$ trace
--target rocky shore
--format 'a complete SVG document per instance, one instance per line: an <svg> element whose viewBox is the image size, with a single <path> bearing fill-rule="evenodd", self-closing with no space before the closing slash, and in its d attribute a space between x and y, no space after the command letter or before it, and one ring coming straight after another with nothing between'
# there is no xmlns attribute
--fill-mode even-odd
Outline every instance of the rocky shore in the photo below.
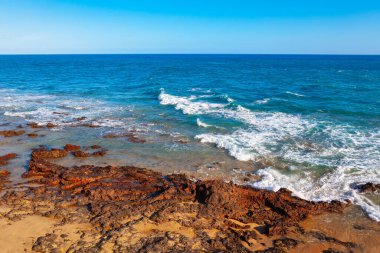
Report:
<svg viewBox="0 0 380 253"><path fill-rule="evenodd" d="M98 145L83 146L71 144L55 148L40 146L33 149L27 159L26 170L16 182L11 181L12 169L8 169L20 155L11 152L0 155L0 242L0 247L5 252L277 252L378 252L380 245L377 239L380 235L380 225L363 216L356 218L358 208L348 202L311 202L293 196L289 190L281 189L277 192L257 189L220 180L199 180L191 179L183 174L164 174L148 169L129 166L85 165L64 166L59 162L67 157L79 161L107 156L108 150ZM22 137L27 138L34 138L41 135L27 130L54 128L54 125L44 126L30 124L29 129L0 131L0 135L7 139ZM120 135L105 135L104 138L127 138L128 141L144 145L145 141L132 133ZM377 192L380 186L369 183L356 186L362 192Z"/></svg>
<svg viewBox="0 0 380 253"><path fill-rule="evenodd" d="M92 152L82 151L79 145L69 144L62 148L50 148L42 146L32 151L27 171L23 175L27 182L6 186L9 172L1 171L0 176L0 187L2 194L0 201L0 226L3 232L0 241L5 250L11 251L42 252L302 252L307 249L311 252L361 252L365 246L357 242L343 241L303 223L311 218L318 215L335 213L339 215L352 205L348 203L336 202L327 203L306 201L292 196L290 191L283 189L277 192L266 191L216 180L189 180L185 175L179 174L166 175L147 169L123 166L93 166L89 165L68 167L58 165L55 161L70 155L84 157L100 154L105 155L105 151L99 146L94 146ZM9 154L0 158L3 165L9 163L17 155Z"/></svg>

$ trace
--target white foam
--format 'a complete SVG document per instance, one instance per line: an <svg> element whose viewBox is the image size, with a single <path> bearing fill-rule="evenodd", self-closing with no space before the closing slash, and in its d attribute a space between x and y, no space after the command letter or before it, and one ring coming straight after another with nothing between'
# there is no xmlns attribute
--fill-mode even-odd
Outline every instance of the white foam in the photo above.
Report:
<svg viewBox="0 0 380 253"><path fill-rule="evenodd" d="M212 128L210 127L214 128L219 129L223 129L225 128L214 125L211 125L201 121L198 117L196 121L196 122L199 127L208 128Z"/></svg>
<svg viewBox="0 0 380 253"><path fill-rule="evenodd" d="M380 183L379 177L380 175L376 169L368 169L353 171L351 167L339 167L321 176L313 175L313 172L307 171L299 171L298 173L284 174L273 168L269 167L258 171L257 174L263 178L259 181L252 184L255 187L277 191L281 188L286 188L292 191L293 194L304 199L316 201L349 200L363 208L371 218L380 221L380 207L375 204L364 195L357 192L353 187L354 184L359 184L368 182L370 180L377 183Z"/></svg>
<svg viewBox="0 0 380 253"><path fill-rule="evenodd" d="M223 98L229 103L233 103L235 100L231 98L227 95L226 94L221 97Z"/></svg>
<svg viewBox="0 0 380 253"><path fill-rule="evenodd" d="M86 123L100 127L121 128L125 129L134 124L136 120L126 117L116 117L118 113L131 110L128 106L111 106L102 101L93 99L85 99L78 97L73 97L69 99L65 96L43 95L39 95L29 94L11 91L7 91L6 96L0 98L0 110L4 111L4 116L11 117L19 117L29 122L33 122L44 125L50 122L59 126L52 130L59 130L59 127L80 125ZM81 121L74 120L81 117L86 117Z"/></svg>
<svg viewBox="0 0 380 253"><path fill-rule="evenodd" d="M219 109L224 107L224 105L222 104L216 104L204 102L192 101L198 98L195 96L189 97L189 98L171 95L164 92L166 91L162 90L159 96L160 103L163 105L174 105L177 110L181 110L185 114L198 114L207 113L211 110Z"/></svg>
<svg viewBox="0 0 380 253"><path fill-rule="evenodd" d="M194 137L199 140L203 143L214 143L218 148L222 148L227 150L230 155L238 159L238 160L245 161L254 160L255 156L254 150L246 145L248 143L244 143L244 139L236 138L232 137L234 136L224 135L205 134L201 134Z"/></svg>
<svg viewBox="0 0 380 253"><path fill-rule="evenodd" d="M196 102L184 97L174 97L165 93L161 93L171 98L170 103L166 99L161 100L162 104L169 104L174 105L177 110L181 110L186 114L193 114L220 117L237 120L247 125L230 133L207 133L194 136L203 143L212 143L221 148L226 149L230 155L241 161L254 161L262 158L269 159L281 159L287 164L291 164L289 171L280 173L277 168L268 168L258 172L263 177L261 181L255 184L256 187L265 188L276 190L282 187L289 188L297 195L305 199L330 201L336 199L340 200L349 199L364 208L373 219L380 220L380 208L363 195L352 189L351 184L371 182L380 182L379 162L380 158L380 130L359 129L353 126L334 123L277 112L254 112L242 106L230 107L232 106L202 102L205 106L198 106ZM330 172L323 175L316 174L322 172L314 166L325 166Z"/></svg>
<svg viewBox="0 0 380 253"><path fill-rule="evenodd" d="M209 125L203 122L202 122L198 117L196 121L198 126L206 128L210 127L212 125Z"/></svg>
<svg viewBox="0 0 380 253"><path fill-rule="evenodd" d="M285 92L288 94L289 94L299 97L304 97L306 96L298 93L287 91Z"/></svg>
<svg viewBox="0 0 380 253"><path fill-rule="evenodd" d="M209 89L195 88L191 88L190 91L198 92L205 93L210 93L213 92Z"/></svg>
<svg viewBox="0 0 380 253"><path fill-rule="evenodd" d="M275 124L282 130L292 131L294 127L299 127L303 129L309 122L301 122L301 119L297 116L280 113L274 113L254 112L244 107L239 105L235 108L227 108L228 104L224 104L204 102L194 101L198 98L195 96L188 97L176 96L168 94L162 89L159 96L160 104L165 105L174 105L176 110L180 110L185 114L198 115L207 114L237 120L253 126L264 128L269 127L273 124ZM271 119L274 122L266 122Z"/></svg>
<svg viewBox="0 0 380 253"><path fill-rule="evenodd" d="M261 100L256 100L255 103L258 104L265 104L269 102L271 100L269 98L265 98Z"/></svg>
<svg viewBox="0 0 380 253"><path fill-rule="evenodd" d="M280 128L275 124L267 130L239 130L229 134L202 134L194 137L206 143L214 143L217 147L226 149L230 155L241 161L254 161L262 157L277 157L300 164L291 166L285 174L274 168L268 168L257 173L263 177L260 182L254 184L255 187L277 190L281 188L288 188L301 198L318 201L325 201L349 199L354 203L359 205L374 219L380 221L380 208L363 195L352 189L352 185L370 182L380 183L379 159L380 155L380 133L363 133L359 132L352 134L348 129L342 128L326 128L325 131L329 133L326 138L326 143L315 144L311 143L302 143L302 138L297 138L298 133L302 136L303 132L297 127L287 129L288 136L278 132ZM305 163L315 166L328 166L331 171L322 176L315 174L318 170L310 171L305 170ZM343 143L337 147L338 142Z"/></svg>

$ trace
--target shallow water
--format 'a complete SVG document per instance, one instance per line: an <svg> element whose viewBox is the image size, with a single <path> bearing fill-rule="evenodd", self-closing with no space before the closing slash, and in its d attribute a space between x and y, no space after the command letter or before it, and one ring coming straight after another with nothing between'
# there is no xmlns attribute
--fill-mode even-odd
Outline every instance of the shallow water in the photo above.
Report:
<svg viewBox="0 0 380 253"><path fill-rule="evenodd" d="M32 122L43 124L51 122L59 126L37 139L24 139L14 148L24 152L40 144L59 146L70 142L85 145L99 144L111 150L108 158L88 162L126 164L154 168L167 172L184 172L201 177L217 177L247 182L257 187L277 190L281 187L287 187L300 197L315 200L349 199L358 204L374 219L380 220L379 195L361 195L352 186L365 182L380 182L380 56L294 56L172 55L80 55L53 56L0 56L0 120L12 124L1 129L11 129L21 123ZM108 133L123 133L131 131L148 142L140 144L129 142L126 138L106 139L101 137ZM262 177L260 181L254 181L255 177L245 177L251 171ZM80 124L92 124L98 128L74 127ZM3 141L0 152L5 152L8 147ZM76 121L80 117L87 117L81 121Z"/></svg>

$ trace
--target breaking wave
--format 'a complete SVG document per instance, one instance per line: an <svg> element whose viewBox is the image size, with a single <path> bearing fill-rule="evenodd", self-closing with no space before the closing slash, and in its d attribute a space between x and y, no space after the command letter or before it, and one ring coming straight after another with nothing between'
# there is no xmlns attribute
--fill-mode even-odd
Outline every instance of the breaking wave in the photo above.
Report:
<svg viewBox="0 0 380 253"><path fill-rule="evenodd" d="M198 101L196 97L173 96L162 90L159 96L161 105L173 105L177 110L181 110L184 114L201 115L212 117L221 117L238 121L245 125L228 133L219 133L214 131L194 136L201 142L214 144L219 148L225 149L230 155L241 161L279 160L288 165L283 168L268 165L257 173L262 177L261 181L254 183L255 187L277 190L282 187L292 190L295 195L311 200L322 200L327 201L348 199L362 207L373 218L380 221L380 208L364 195L359 193L354 189L353 185L370 181L380 183L379 163L380 155L380 131L375 132L367 129L359 129L349 125L342 125L332 122L322 121L297 115L278 112L256 112L239 105L234 107L224 104L212 103L204 101ZM198 125L205 127L199 119Z"/></svg>

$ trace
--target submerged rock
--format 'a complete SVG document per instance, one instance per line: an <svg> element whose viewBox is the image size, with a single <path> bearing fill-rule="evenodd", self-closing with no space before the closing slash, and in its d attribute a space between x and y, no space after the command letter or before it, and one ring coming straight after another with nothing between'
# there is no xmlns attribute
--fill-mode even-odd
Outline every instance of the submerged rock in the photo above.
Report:
<svg viewBox="0 0 380 253"><path fill-rule="evenodd" d="M369 182L358 186L359 190L364 193L371 193L380 192L380 184L377 184Z"/></svg>
<svg viewBox="0 0 380 253"><path fill-rule="evenodd" d="M49 150L43 147L38 149L37 149L32 152L32 158L41 159L56 158L60 158L64 157L68 155L68 151L67 151L63 149L53 149Z"/></svg>
<svg viewBox="0 0 380 253"><path fill-rule="evenodd" d="M0 166L4 166L8 164L9 162L9 160L15 159L17 156L18 155L14 153L10 153L2 156L0 156Z"/></svg>
<svg viewBox="0 0 380 253"><path fill-rule="evenodd" d="M103 136L103 138L120 138L125 137L127 138L129 142L138 143L144 143L147 141L143 139L142 139L137 136L136 136L135 132L130 132L128 133L124 133L120 134L114 133L110 133Z"/></svg>
<svg viewBox="0 0 380 253"><path fill-rule="evenodd" d="M38 134L34 133L33 133L26 134L29 136L27 137L34 138L38 137Z"/></svg>
<svg viewBox="0 0 380 253"><path fill-rule="evenodd" d="M44 127L38 124L39 123L31 122L33 123L28 123L27 125L32 128L42 128Z"/></svg>
<svg viewBox="0 0 380 253"><path fill-rule="evenodd" d="M56 124L51 123L47 123L46 127L49 128L53 128L57 126Z"/></svg>
<svg viewBox="0 0 380 253"><path fill-rule="evenodd" d="M87 119L87 117L83 116L82 117L78 117L73 120L77 121L81 121Z"/></svg>
<svg viewBox="0 0 380 253"><path fill-rule="evenodd" d="M80 158L89 157L92 155L90 153L78 150L79 151L75 151L71 153L75 156L73 157L82 157Z"/></svg>
<svg viewBox="0 0 380 253"><path fill-rule="evenodd" d="M23 135L26 131L22 130L3 130L5 131L0 131L0 135L4 136L5 137L11 137Z"/></svg>
<svg viewBox="0 0 380 253"><path fill-rule="evenodd" d="M96 151L92 153L92 156L103 156L107 154L107 150L103 150L105 149L97 151Z"/></svg>
<svg viewBox="0 0 380 253"><path fill-rule="evenodd" d="M64 150L69 151L76 151L81 149L81 146L71 144L67 144L64 146Z"/></svg>

